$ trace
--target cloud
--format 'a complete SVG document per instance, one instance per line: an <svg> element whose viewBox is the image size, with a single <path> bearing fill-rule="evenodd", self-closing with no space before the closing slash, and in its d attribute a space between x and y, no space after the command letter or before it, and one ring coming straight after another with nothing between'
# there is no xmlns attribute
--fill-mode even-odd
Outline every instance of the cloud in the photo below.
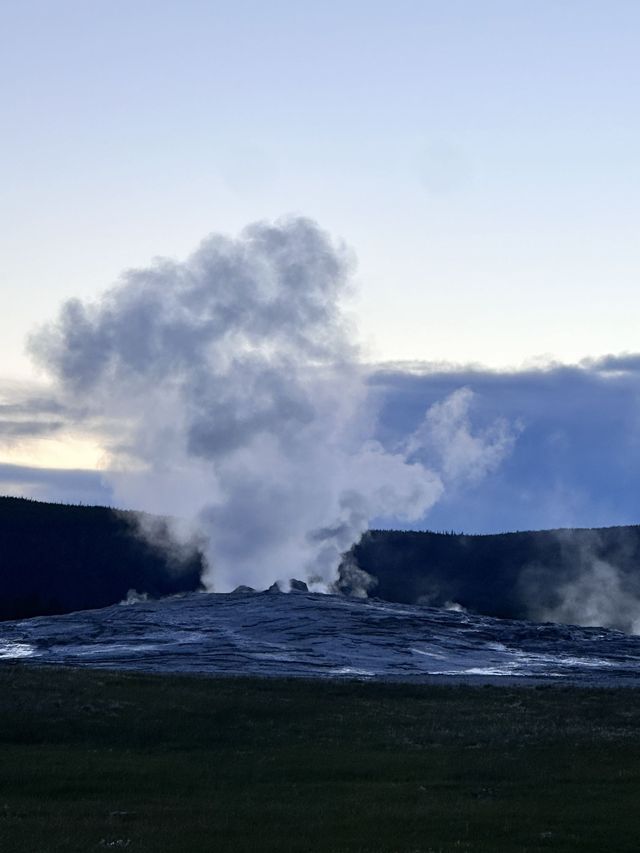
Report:
<svg viewBox="0 0 640 853"><path fill-rule="evenodd" d="M479 533L511 530L601 526L638 523L637 482L640 477L640 357L628 354L583 362L574 366L556 365L512 371L487 370L480 367L422 364L384 366L373 371L369 381L381 407L377 436L384 446L392 446L423 423L424 411L464 387L471 391L475 428L483 433L502 418L518 436L512 448L492 475L457 491L448 490L429 516L428 525L435 529L453 529Z"/></svg>
<svg viewBox="0 0 640 853"><path fill-rule="evenodd" d="M6 381L0 381L0 444L7 446L17 440L27 440L31 438L41 438L54 435L67 427L74 416L65 406L38 383L18 383Z"/></svg>
<svg viewBox="0 0 640 853"><path fill-rule="evenodd" d="M18 402L8 402L0 403L0 418L4 418L14 416L29 416L47 414L63 414L65 410L63 406L56 400L38 397L22 399Z"/></svg>
<svg viewBox="0 0 640 853"><path fill-rule="evenodd" d="M94 471L52 469L0 463L0 494L26 497L47 501L73 503L82 503L92 505L113 505L113 495L104 478L102 472Z"/></svg>
<svg viewBox="0 0 640 853"><path fill-rule="evenodd" d="M20 437L40 437L53 434L60 430L65 426L65 422L61 420L55 421L47 421L13 420L0 418L0 443L8 439L12 439Z"/></svg>

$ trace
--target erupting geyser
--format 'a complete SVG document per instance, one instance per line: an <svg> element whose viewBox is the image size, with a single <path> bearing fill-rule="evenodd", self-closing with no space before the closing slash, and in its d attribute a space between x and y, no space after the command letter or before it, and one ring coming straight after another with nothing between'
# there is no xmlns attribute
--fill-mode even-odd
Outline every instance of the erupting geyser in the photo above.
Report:
<svg viewBox="0 0 640 853"><path fill-rule="evenodd" d="M208 586L222 592L244 583L261 589L277 578L304 577L315 590L326 589L334 579L341 555L366 530L372 518L383 516L409 521L421 518L442 493L449 475L468 464L485 474L509 450L512 438L505 425L473 437L467 420L468 394L428 415L419 430L398 448L385 448L373 438L375 412L351 328L342 310L353 264L352 255L309 220L295 218L251 225L236 239L213 234L183 263L161 259L148 268L129 271L95 303L66 302L56 323L39 331L29 342L33 355L57 380L62 400L81 414L85 426L99 431L108 462L106 471L119 504L189 519L207 539Z"/></svg>

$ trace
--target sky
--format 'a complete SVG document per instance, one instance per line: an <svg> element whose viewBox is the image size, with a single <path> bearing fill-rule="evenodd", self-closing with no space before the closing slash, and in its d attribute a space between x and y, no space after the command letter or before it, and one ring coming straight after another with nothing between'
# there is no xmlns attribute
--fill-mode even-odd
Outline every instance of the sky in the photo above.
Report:
<svg viewBox="0 0 640 853"><path fill-rule="evenodd" d="M2 384L5 408L46 394L45 380L24 349L28 334L54 317L65 298L93 299L129 268L147 267L157 255L183 260L211 232L235 235L251 222L289 215L307 216L350 247L358 263L348 307L368 364L393 363L394 389L404 388L402 363L423 383L423 402L433 403L425 363L450 372L447 394L464 385L519 435L503 474L515 489L536 491L530 480L540 448L527 435L563 434L572 463L558 472L558 493L575 495L558 512L505 512L514 505L505 496L499 519L480 518L466 501L436 509L435 523L457 527L468 522L483 530L499 526L626 519L634 515L629 492L609 482L605 461L590 480L575 472L594 469L585 455L606 457L611 436L600 420L602 404L623 406L618 422L628 425L628 465L636 471L634 371L625 394L610 393L598 360L637 351L640 187L640 64L636 61L640 6L634 2L460 0L409 2L220 2L0 0L0 209ZM34 469L99 468L105 452L96 436L69 424L51 434L5 430L0 460L16 489ZM549 426L558 403L549 386L588 394L574 421L566 405ZM584 446L576 437L586 418L601 426ZM491 377L505 378L518 392L498 393Z"/></svg>

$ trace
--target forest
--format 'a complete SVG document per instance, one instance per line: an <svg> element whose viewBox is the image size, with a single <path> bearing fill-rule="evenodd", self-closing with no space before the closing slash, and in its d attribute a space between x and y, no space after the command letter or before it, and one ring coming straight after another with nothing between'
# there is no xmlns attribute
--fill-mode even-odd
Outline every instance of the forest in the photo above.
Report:
<svg viewBox="0 0 640 853"><path fill-rule="evenodd" d="M1 497L0 502L0 619L5 620L41 615L49 615L106 606L122 601L130 591L157 597L198 589L203 568L202 557L197 548L178 548L172 542L168 520L128 511L118 511L104 507L44 503L21 498ZM139 535L140 524L152 527L155 545L149 538Z"/></svg>
<svg viewBox="0 0 640 853"><path fill-rule="evenodd" d="M552 621L574 621L592 611L595 624L605 624L627 630L632 617L640 607L640 525L602 528L512 532L490 535L467 535L455 533L374 530L366 534L352 550L350 560L371 577L368 594L389 601L437 606L459 606L476 613L498 617L544 620L554 614ZM348 571L344 571L339 584L346 593L351 592Z"/></svg>
<svg viewBox="0 0 640 853"><path fill-rule="evenodd" d="M371 530L344 556L335 590L344 594L361 594L364 587L368 595L392 602L461 607L472 612L506 618L544 619L555 613L554 621L574 621L572 610L560 610L569 601L584 612L608 609L599 623L628 630L636 602L640 608L640 525L611 528L517 532L487 535L389 530ZM153 598L200 589L204 560L197 541L179 548L171 536L171 520L103 507L43 503L22 498L2 497L0 501L0 620L6 620L108 606L123 601L131 590ZM140 535L141 527L152 535Z"/></svg>

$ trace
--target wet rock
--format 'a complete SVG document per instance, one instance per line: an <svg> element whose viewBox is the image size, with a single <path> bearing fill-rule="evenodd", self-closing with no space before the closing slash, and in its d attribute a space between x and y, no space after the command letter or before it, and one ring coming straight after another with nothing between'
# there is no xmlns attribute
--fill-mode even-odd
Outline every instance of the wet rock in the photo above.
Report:
<svg viewBox="0 0 640 853"><path fill-rule="evenodd" d="M254 593L257 591L253 587L245 585L239 585L229 594L234 595L241 595Z"/></svg>

